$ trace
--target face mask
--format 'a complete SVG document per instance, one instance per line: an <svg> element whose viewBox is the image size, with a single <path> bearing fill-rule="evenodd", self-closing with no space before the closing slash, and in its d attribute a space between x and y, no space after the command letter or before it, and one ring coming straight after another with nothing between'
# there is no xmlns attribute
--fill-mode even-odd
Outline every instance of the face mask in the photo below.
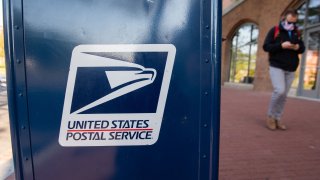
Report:
<svg viewBox="0 0 320 180"><path fill-rule="evenodd" d="M295 23L290 22L289 24L286 19L285 21L281 21L283 22L281 23L284 29L288 31L290 31L294 30L294 25Z"/></svg>

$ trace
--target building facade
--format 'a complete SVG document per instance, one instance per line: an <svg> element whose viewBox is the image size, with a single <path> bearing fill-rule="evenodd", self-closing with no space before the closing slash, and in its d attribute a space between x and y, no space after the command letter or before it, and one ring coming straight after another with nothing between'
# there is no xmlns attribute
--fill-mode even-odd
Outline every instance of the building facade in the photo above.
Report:
<svg viewBox="0 0 320 180"><path fill-rule="evenodd" d="M296 95L319 99L320 97L320 71L319 49L320 45L320 0L233 0L229 0L225 3L229 6L224 8L222 23L223 30L222 35L225 40L222 43L222 83L248 84L252 85L254 90L262 91L271 90L271 84L268 69L268 55L262 48L265 37L269 30L274 26L278 24L284 11L290 8L298 9L299 14L298 25L305 43L306 49L305 53L301 55L300 61L300 65L296 73L296 78L293 84Z"/></svg>

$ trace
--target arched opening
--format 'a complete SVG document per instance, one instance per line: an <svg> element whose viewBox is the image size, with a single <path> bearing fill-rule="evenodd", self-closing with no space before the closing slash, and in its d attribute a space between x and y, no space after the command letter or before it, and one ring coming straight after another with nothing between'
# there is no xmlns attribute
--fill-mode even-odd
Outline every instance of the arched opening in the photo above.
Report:
<svg viewBox="0 0 320 180"><path fill-rule="evenodd" d="M246 23L241 25L235 33L232 38L230 63L230 67L229 82L251 84L254 80L255 71L256 67L256 57L258 47L257 44L258 35L259 33L257 25L250 23Z"/></svg>

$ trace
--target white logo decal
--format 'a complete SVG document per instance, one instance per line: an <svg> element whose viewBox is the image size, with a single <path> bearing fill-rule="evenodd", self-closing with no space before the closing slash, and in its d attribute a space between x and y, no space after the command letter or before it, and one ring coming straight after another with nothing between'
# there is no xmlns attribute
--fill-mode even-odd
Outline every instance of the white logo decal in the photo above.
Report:
<svg viewBox="0 0 320 180"><path fill-rule="evenodd" d="M176 48L170 44L138 44L136 45L81 45L74 48L72 55L66 91L60 131L59 142L62 146L115 146L138 145L150 145L155 143L158 139L167 96L174 62Z"/></svg>

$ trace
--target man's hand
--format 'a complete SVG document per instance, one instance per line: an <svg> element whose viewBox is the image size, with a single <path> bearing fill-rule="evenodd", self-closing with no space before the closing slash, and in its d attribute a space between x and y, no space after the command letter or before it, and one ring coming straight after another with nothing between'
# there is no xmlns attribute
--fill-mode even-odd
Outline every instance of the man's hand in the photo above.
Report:
<svg viewBox="0 0 320 180"><path fill-rule="evenodd" d="M295 45L288 41L286 41L281 44L281 45L283 49L293 49L293 48Z"/></svg>
<svg viewBox="0 0 320 180"><path fill-rule="evenodd" d="M297 51L297 49L298 51L300 47L299 44L294 44L292 49Z"/></svg>
<svg viewBox="0 0 320 180"><path fill-rule="evenodd" d="M300 47L299 44L292 44L291 42L287 41L286 41L281 44L281 45L283 49L289 49L297 51Z"/></svg>

